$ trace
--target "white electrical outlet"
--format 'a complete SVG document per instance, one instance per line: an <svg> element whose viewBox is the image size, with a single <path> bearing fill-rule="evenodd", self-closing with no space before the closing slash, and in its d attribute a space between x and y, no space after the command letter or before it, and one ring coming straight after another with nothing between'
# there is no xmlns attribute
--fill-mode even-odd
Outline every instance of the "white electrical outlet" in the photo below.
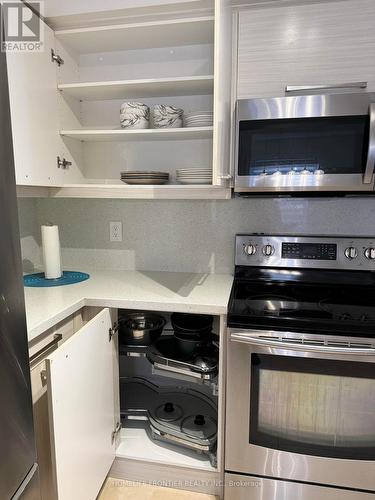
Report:
<svg viewBox="0 0 375 500"><path fill-rule="evenodd" d="M115 222L110 222L110 241L113 242L122 242L122 222L120 221L113 221Z"/></svg>

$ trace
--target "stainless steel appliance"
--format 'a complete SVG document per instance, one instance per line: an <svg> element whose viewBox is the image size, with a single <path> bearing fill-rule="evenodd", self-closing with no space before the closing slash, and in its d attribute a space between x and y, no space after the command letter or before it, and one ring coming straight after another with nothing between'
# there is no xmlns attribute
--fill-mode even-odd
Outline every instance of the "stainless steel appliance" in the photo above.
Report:
<svg viewBox="0 0 375 500"><path fill-rule="evenodd" d="M357 93L297 95L282 97L238 100L236 114L236 156L235 191L244 195L264 193L272 194L325 193L368 193L374 191L375 145L375 93ZM289 90L302 90L306 92L306 88L294 88Z"/></svg>
<svg viewBox="0 0 375 500"><path fill-rule="evenodd" d="M40 500L38 471L34 439L29 363L20 250L12 143L7 76L5 54L0 51L0 215L0 377L0 496L1 500Z"/></svg>
<svg viewBox="0 0 375 500"><path fill-rule="evenodd" d="M375 238L355 238L237 235L236 240L235 278L229 308L226 428L226 500L286 500L304 498L363 500L375 495Z"/></svg>

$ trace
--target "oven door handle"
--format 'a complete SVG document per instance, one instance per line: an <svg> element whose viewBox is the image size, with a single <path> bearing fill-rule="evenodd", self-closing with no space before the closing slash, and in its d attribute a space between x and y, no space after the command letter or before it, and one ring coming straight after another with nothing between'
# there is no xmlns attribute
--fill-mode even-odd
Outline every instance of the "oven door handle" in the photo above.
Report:
<svg viewBox="0 0 375 500"><path fill-rule="evenodd" d="M308 352L321 353L351 355L375 356L375 348L363 347L341 347L322 345L313 345L306 343L299 344L285 341L286 340L267 339L250 336L249 334L243 333L236 333L232 332L230 335L230 341L251 345L271 347L280 349L284 349Z"/></svg>
<svg viewBox="0 0 375 500"><path fill-rule="evenodd" d="M369 131L369 139L368 152L366 166L363 181L365 184L369 184L372 182L374 173L375 163L375 103L371 103L369 109L369 118L370 122Z"/></svg>

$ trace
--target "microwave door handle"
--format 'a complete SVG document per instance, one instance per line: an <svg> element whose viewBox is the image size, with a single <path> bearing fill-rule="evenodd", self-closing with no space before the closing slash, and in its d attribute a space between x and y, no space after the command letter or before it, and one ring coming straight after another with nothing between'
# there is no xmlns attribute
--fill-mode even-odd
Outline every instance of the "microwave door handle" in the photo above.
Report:
<svg viewBox="0 0 375 500"><path fill-rule="evenodd" d="M312 345L305 343L297 344L289 342L283 340L263 339L240 333L230 333L230 341L251 345L299 351L318 353L321 353L351 355L375 356L375 348L341 347L337 347L322 345Z"/></svg>
<svg viewBox="0 0 375 500"><path fill-rule="evenodd" d="M369 130L369 138L368 153L366 167L363 179L364 184L369 184L372 182L374 173L375 163L375 103L371 103L369 109L369 117L370 121Z"/></svg>
<svg viewBox="0 0 375 500"><path fill-rule="evenodd" d="M348 83L329 84L307 85L287 85L285 88L285 93L299 92L314 91L323 90L346 89L367 89L367 82L350 82Z"/></svg>

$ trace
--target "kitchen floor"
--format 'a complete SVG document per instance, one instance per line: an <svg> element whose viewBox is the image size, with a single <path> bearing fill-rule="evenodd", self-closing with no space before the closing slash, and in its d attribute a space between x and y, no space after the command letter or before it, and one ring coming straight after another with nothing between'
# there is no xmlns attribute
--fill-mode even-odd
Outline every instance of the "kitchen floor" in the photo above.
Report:
<svg viewBox="0 0 375 500"><path fill-rule="evenodd" d="M136 483L110 478L108 478L103 487L102 491L97 500L218 500L218 497L211 495L180 490L168 488L158 487Z"/></svg>

